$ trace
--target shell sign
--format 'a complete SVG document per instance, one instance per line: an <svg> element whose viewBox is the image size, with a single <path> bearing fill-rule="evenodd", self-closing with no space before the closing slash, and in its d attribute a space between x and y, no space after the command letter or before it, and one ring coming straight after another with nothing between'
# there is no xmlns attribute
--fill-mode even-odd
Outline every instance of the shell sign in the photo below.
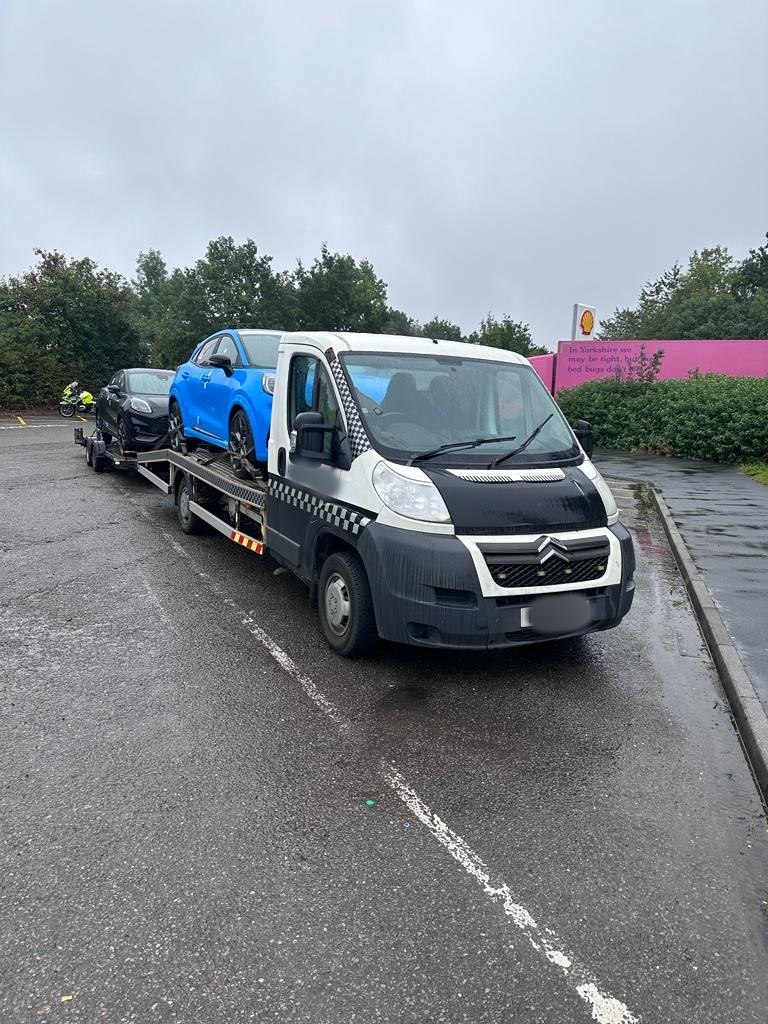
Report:
<svg viewBox="0 0 768 1024"><path fill-rule="evenodd" d="M573 308L573 316L572 323L571 340L591 340L594 336L594 332L596 325L596 308L592 306L576 303Z"/></svg>
<svg viewBox="0 0 768 1024"><path fill-rule="evenodd" d="M594 329L595 319L594 314L591 309L585 309L581 315L579 323L581 333L585 336L591 336Z"/></svg>

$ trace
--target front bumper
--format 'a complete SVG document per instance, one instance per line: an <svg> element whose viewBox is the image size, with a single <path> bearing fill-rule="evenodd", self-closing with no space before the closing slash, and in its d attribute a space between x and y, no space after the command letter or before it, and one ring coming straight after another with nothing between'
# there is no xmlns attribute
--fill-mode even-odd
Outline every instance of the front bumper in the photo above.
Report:
<svg viewBox="0 0 768 1024"><path fill-rule="evenodd" d="M588 601L588 624L577 629L561 628L555 620L546 631L534 630L528 623L532 616L530 610L541 598L553 596L546 593L484 597L471 554L457 537L397 529L372 522L363 533L358 547L368 573L379 634L386 639L427 647L468 648L481 649L509 647L574 636L611 628L619 624L631 607L634 595L635 556L631 538L624 525L618 524L608 528L620 547L621 557L620 582L573 590Z"/></svg>
<svg viewBox="0 0 768 1024"><path fill-rule="evenodd" d="M132 446L137 450L150 450L165 437L168 431L168 416L155 417L133 412L127 418L128 435Z"/></svg>

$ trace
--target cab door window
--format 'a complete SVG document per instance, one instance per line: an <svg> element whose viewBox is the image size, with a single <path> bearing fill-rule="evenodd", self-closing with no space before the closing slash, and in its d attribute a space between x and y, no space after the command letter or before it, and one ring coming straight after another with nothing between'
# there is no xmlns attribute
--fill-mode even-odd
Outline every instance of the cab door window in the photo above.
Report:
<svg viewBox="0 0 768 1024"><path fill-rule="evenodd" d="M339 426L339 407L327 372L316 357L304 355L295 355L290 365L288 404L288 430L292 431L297 416L301 413L310 411L322 413L324 424ZM324 435L324 454L331 457L333 438L330 431Z"/></svg>

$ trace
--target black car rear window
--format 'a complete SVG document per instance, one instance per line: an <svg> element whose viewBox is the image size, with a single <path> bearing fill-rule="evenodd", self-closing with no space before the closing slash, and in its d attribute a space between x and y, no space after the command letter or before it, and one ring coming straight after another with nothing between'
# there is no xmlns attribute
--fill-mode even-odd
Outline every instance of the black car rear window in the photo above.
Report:
<svg viewBox="0 0 768 1024"><path fill-rule="evenodd" d="M148 371L130 372L128 376L128 391L132 393L152 395L168 395L174 374L164 371Z"/></svg>
<svg viewBox="0 0 768 1024"><path fill-rule="evenodd" d="M268 369L276 369L278 353L281 334L259 334L248 332L239 332L250 364L256 367Z"/></svg>

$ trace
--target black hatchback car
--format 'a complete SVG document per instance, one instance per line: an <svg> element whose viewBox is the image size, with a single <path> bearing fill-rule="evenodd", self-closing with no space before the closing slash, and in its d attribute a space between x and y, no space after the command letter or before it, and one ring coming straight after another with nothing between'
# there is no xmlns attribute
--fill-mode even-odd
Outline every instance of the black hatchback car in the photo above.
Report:
<svg viewBox="0 0 768 1024"><path fill-rule="evenodd" d="M101 390L96 400L96 422L106 443L110 443L116 437L122 451L149 450L165 436L168 430L168 393L174 377L174 371L151 368L133 368L118 371L106 387Z"/></svg>

